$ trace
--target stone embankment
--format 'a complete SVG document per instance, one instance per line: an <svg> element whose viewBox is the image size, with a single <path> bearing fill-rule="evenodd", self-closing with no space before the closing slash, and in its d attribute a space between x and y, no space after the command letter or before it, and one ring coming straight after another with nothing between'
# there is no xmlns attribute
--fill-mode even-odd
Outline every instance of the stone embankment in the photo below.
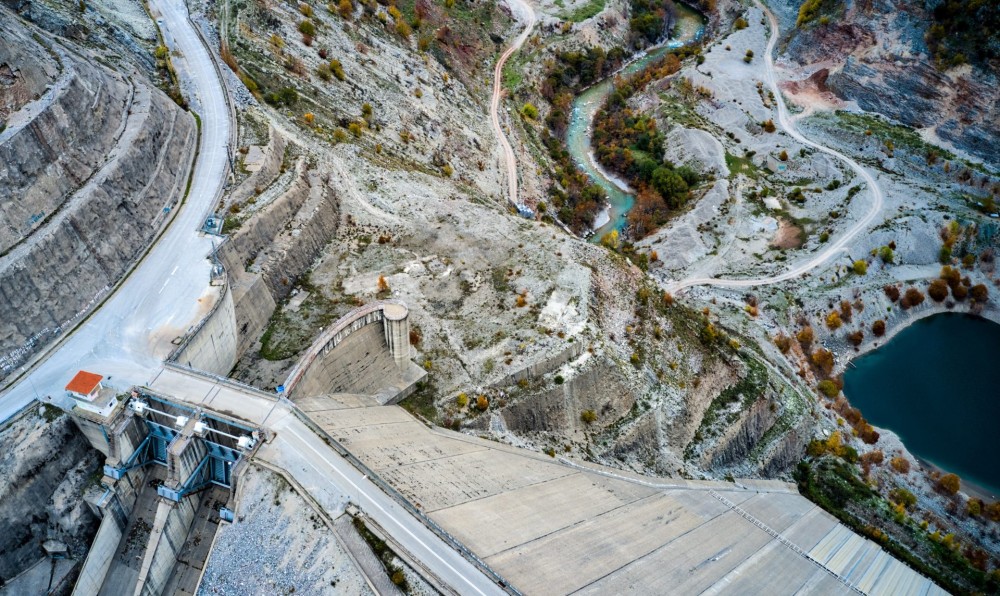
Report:
<svg viewBox="0 0 1000 596"><path fill-rule="evenodd" d="M231 192L226 203L255 210L239 227L232 229L216 253L219 263L226 269L227 283L220 304L186 340L172 357L174 361L216 374L227 375L241 356L255 344L277 306L288 296L297 279L307 271L335 233L339 224L339 204L327 175L312 168L304 158L299 159L290 175L283 175L280 168L286 144L284 139L272 130L262 167Z"/></svg>
<svg viewBox="0 0 1000 596"><path fill-rule="evenodd" d="M195 121L145 79L122 77L99 65L88 53L67 43L44 41L14 15L0 8L0 72L7 73L0 87L0 105L12 108L0 138L0 250L0 309L5 315L0 323L0 375L6 376L46 342L55 337L119 281L133 262L140 257L183 197L196 150L197 128ZM22 80L22 72L46 72L48 88L39 94L37 75ZM12 88L20 98L10 97Z"/></svg>

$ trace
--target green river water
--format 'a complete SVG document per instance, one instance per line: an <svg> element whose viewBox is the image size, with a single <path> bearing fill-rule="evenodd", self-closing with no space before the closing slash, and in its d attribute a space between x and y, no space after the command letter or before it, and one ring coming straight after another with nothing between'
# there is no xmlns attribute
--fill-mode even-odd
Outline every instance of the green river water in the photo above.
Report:
<svg viewBox="0 0 1000 596"><path fill-rule="evenodd" d="M613 77L608 77L584 91L574 99L572 114L567 131L567 147L576 165L588 174L592 181L602 187L608 195L608 221L600 225L592 237L592 241L597 241L605 234L613 230L621 231L625 223L625 215L633 205L634 197L624 182L614 180L597 165L591 152L590 129L594 116L613 89ZM640 71L669 51L699 40L704 33L704 18L695 10L679 2L675 4L677 11L677 22L670 40L652 49L620 70L617 75L627 76Z"/></svg>

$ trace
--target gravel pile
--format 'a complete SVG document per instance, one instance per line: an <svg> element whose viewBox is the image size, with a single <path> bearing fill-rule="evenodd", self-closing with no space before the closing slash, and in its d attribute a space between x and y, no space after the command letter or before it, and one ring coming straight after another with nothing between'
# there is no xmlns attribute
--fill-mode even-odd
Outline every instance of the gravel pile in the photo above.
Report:
<svg viewBox="0 0 1000 596"><path fill-rule="evenodd" d="M247 595L343 593L348 594L370 594L367 584L337 540L302 498L278 476L266 471L254 470L247 475L235 523L220 528L217 541L209 559L199 594Z"/></svg>

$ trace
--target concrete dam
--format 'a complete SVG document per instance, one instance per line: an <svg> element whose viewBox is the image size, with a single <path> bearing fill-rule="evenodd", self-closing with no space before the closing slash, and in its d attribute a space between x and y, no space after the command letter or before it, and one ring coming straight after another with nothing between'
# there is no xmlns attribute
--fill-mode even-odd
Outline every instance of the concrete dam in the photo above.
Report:
<svg viewBox="0 0 1000 596"><path fill-rule="evenodd" d="M113 400L107 409L96 412L82 399L73 409L74 420L93 446L106 455L102 483L107 490L94 505L102 520L72 594L144 595L183 593L195 593L209 546L199 547L206 537L208 544L222 520L231 521L235 484L246 457L253 453L262 433L234 420L196 409L146 390L133 390L126 400Z"/></svg>
<svg viewBox="0 0 1000 596"><path fill-rule="evenodd" d="M92 445L104 455L103 495L92 504L101 522L77 581L75 594L143 594L196 593L211 555L212 537L237 511L240 477L251 458L288 474L313 505L334 518L343 514L345 503L323 486L337 479L333 472L310 472L311 452L325 461L352 466L385 495L507 593L606 593L627 587L644 592L942 594L932 583L798 494L794 485L768 480L703 481L645 477L582 461L547 455L424 424L391 402L407 392L424 372L410 361L408 309L400 302L383 300L354 310L322 333L290 372L282 394L268 393L184 365L168 364L149 384L118 395L101 387L100 375L85 375L68 386L74 421ZM447 593L448 585L418 564L416 570ZM351 495L352 515L367 515Z"/></svg>

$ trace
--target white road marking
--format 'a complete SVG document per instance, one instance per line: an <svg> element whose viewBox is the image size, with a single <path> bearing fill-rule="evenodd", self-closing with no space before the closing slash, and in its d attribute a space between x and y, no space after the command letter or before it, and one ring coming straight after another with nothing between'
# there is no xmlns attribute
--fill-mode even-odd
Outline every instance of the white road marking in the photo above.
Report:
<svg viewBox="0 0 1000 596"><path fill-rule="evenodd" d="M294 436L304 445L342 477L354 490L368 498L374 507L398 524L402 531L423 547L435 558L462 580L477 593L485 596L484 592L466 579L464 575L454 568L435 551L416 536L407 528L398 521L373 498L364 491L310 444L293 429L289 428L288 432ZM315 468L311 462L305 460L307 464L322 476L322 471Z"/></svg>

